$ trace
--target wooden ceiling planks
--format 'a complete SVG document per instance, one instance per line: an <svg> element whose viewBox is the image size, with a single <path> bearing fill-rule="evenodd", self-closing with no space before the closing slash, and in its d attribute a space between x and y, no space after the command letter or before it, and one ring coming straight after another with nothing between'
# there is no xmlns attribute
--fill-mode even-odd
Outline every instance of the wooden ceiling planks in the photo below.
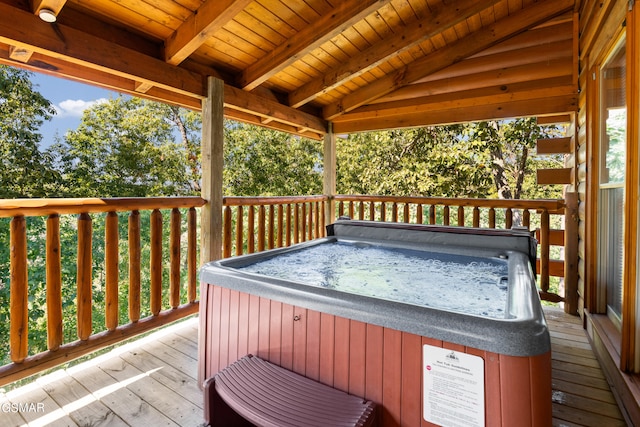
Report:
<svg viewBox="0 0 640 427"><path fill-rule="evenodd" d="M16 25L0 26L0 62L22 61L22 66L131 93L144 90L144 96L198 109L207 74L223 78L229 91L225 112L231 117L320 138L326 129L326 119L345 129L364 130L385 125L400 126L437 120L449 120L453 111L461 117L526 111L528 98L532 112L572 106L573 99L567 92L567 72L576 91L575 70L570 71L576 45L575 0L144 0L37 0L34 5L54 3L62 8L55 28L17 13L29 7L23 0L4 0L2 21L18 16L34 35L21 34ZM392 113L394 104L408 115L404 118ZM464 107L477 109L473 115L460 112ZM549 107L543 107L542 97L550 96ZM384 119L375 123L376 114ZM24 50L28 55L15 56Z"/></svg>

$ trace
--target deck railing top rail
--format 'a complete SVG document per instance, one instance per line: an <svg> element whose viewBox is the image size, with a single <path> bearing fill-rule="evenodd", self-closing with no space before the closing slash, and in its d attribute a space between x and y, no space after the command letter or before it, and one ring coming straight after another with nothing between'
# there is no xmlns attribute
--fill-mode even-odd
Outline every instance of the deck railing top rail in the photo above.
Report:
<svg viewBox="0 0 640 427"><path fill-rule="evenodd" d="M312 195L308 196L227 196L223 198L223 204L226 206L240 206L263 205L277 205L293 203L318 202L319 201L327 200L327 196L321 195Z"/></svg>
<svg viewBox="0 0 640 427"><path fill-rule="evenodd" d="M466 206L492 208L528 209L545 210L552 214L562 214L565 207L565 201L562 199L540 199L536 200L514 199L458 198L433 197L413 196L395 196L373 195L335 195L334 200L338 201L371 202L408 203L414 204L437 205L460 206Z"/></svg>
<svg viewBox="0 0 640 427"><path fill-rule="evenodd" d="M6 199L0 200L0 217L33 216L45 216L55 214L74 214L108 212L117 212L139 210L166 209L200 207L207 202L200 197L194 196L192 197L154 197L112 198L68 198L34 199Z"/></svg>

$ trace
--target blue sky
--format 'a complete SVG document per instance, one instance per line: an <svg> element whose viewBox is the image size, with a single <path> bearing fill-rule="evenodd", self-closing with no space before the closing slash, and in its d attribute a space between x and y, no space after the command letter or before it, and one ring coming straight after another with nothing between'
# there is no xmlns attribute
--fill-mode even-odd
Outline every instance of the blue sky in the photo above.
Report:
<svg viewBox="0 0 640 427"><path fill-rule="evenodd" d="M32 80L37 90L55 106L57 112L51 121L45 122L40 129L43 136L42 149L55 142L55 135L63 136L69 130L77 129L83 111L95 103L117 97L118 93L100 88L42 74L34 73Z"/></svg>

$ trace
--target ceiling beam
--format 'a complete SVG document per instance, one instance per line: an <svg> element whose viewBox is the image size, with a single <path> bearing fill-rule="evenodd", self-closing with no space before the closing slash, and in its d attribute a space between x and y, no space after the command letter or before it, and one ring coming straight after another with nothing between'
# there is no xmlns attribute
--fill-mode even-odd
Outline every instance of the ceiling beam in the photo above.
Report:
<svg viewBox="0 0 640 427"><path fill-rule="evenodd" d="M272 120L265 123L263 121L263 117L253 114L231 108L225 108L224 114L226 118L233 119L239 121L292 134L312 139L319 140L323 139L325 132L321 133L316 133L309 129L292 126Z"/></svg>
<svg viewBox="0 0 640 427"><path fill-rule="evenodd" d="M372 106L393 101L442 94L454 94L455 92L498 85L504 85L563 76L571 77L573 69L572 57L565 55L554 58L546 58L542 56L518 56L522 58L526 58L527 62L513 66L503 66L501 62L496 62L494 69L466 74L458 76L440 75L439 79L421 83L411 84L376 100L368 105Z"/></svg>
<svg viewBox="0 0 640 427"><path fill-rule="evenodd" d="M252 90L305 55L383 6L390 2L390 0L341 0L333 13L324 14L315 22L310 24L291 38L245 69L239 79L238 85L246 90Z"/></svg>
<svg viewBox="0 0 640 427"><path fill-rule="evenodd" d="M480 104L472 108L465 107L414 113L400 116L392 116L356 121L333 122L333 132L340 134L376 130L406 128L410 127L440 125L488 120L493 120L575 112L577 108L577 97L574 93L536 99L529 99L500 103Z"/></svg>
<svg viewBox="0 0 640 427"><path fill-rule="evenodd" d="M355 122L393 117L409 116L415 114L429 114L435 111L467 108L472 109L486 105L516 102L528 100L543 99L547 97L564 95L577 97L577 92L570 75L560 77L546 78L510 84L497 84L493 86L468 90L457 91L455 98L448 94L435 95L365 106L339 117L334 123Z"/></svg>
<svg viewBox="0 0 640 427"><path fill-rule="evenodd" d="M466 58L538 25L572 8L574 0L544 0L527 7L482 29L472 33L463 38L408 65L399 70L384 77L347 95L336 103L325 106L323 114L325 119L332 120L341 115L353 110L374 100Z"/></svg>
<svg viewBox="0 0 640 427"><path fill-rule="evenodd" d="M353 79L379 65L393 56L399 55L417 44L426 40L448 28L450 28L498 2L500 0L461 0L449 5L442 3L433 10L431 14L419 20L404 27L393 35L353 56L343 64L338 66L319 78L315 78L289 95L289 105L296 108L335 88L346 81Z"/></svg>
<svg viewBox="0 0 640 427"><path fill-rule="evenodd" d="M226 84L224 93L225 95L225 106L237 110L280 122L296 128L304 128L319 134L325 134L328 126L326 121L313 115L301 111L281 104L275 101L261 97Z"/></svg>
<svg viewBox="0 0 640 427"><path fill-rule="evenodd" d="M202 102L200 96L189 96L164 89L153 87L149 89L144 93L140 93L137 88L141 83L134 80L92 68L69 62L62 59L49 57L39 53L34 53L28 63L16 63L10 56L9 49L0 45L0 63L7 65L23 68L32 71L91 85L98 86L113 91L138 96L195 110L200 110Z"/></svg>
<svg viewBox="0 0 640 427"><path fill-rule="evenodd" d="M81 66L91 68L122 77L191 96L204 97L205 87L202 76L178 67L167 64L162 60L142 54L134 50L109 42L107 35L103 38L77 30L61 23L49 24L30 13L4 3L0 3L0 14L3 18L0 42L19 48L23 48Z"/></svg>
<svg viewBox="0 0 640 427"><path fill-rule="evenodd" d="M165 42L165 59L167 63L174 65L178 65L199 48L210 36L221 28L230 21L248 5L254 0L206 0Z"/></svg>
<svg viewBox="0 0 640 427"><path fill-rule="evenodd" d="M134 95L195 109L199 109L205 90L205 75L168 64L161 59L155 58L59 23L52 25L44 22L30 13L0 2L0 15L4 17L0 42L8 46L0 50L0 61L37 71L98 85ZM280 126L289 129L307 129L318 134L325 134L327 125L324 120L314 115L297 110L271 99L225 85L225 106L242 111L246 111L273 119L272 128ZM10 60L9 45L35 52L27 65Z"/></svg>

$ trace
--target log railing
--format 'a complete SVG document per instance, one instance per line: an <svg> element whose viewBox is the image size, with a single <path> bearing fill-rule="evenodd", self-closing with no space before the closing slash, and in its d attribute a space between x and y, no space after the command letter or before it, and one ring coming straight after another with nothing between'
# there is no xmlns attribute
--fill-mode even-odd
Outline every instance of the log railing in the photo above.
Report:
<svg viewBox="0 0 640 427"><path fill-rule="evenodd" d="M566 228L565 210L566 206L564 200L476 199L350 195L335 195L338 216L345 215L355 219L447 225L469 227L503 228L508 229L514 226L522 226L535 232L538 243L538 253L537 268L541 298L551 302L565 301L565 292L573 292L574 284L564 284L567 288L561 295L550 291L550 277L565 277L565 260L551 258L551 248L555 246L560 248L565 246L565 231L562 227Z"/></svg>
<svg viewBox="0 0 640 427"><path fill-rule="evenodd" d="M44 199L0 200L0 218L10 218L10 363L0 368L0 386L25 377L197 312L197 247L196 209L206 203L198 197L174 198L84 199ZM569 206L562 200L510 200L336 195L331 201L336 203L336 214L361 219L474 227L507 228L518 224L536 232L539 243L538 274L542 297L553 302L567 299L549 291L549 276L567 276L567 262L551 259L552 246L573 245L565 232L556 228ZM326 196L301 196L297 197L225 197L223 213L223 253L225 257L285 246L324 236L330 199ZM35 238L46 238L46 248L39 256L46 257L46 302L47 350L36 354L29 351L30 300L28 242ZM61 218L76 215L77 249L74 293L78 338L66 343L63 337L63 272L61 266ZM104 216L104 277L95 278L93 252L95 248L94 217ZM97 331L92 317L95 300L94 289L98 281L104 288L104 328ZM43 237L28 235L28 217L46 217L46 230ZM149 275L148 307L141 304L142 269ZM149 214L149 241L141 241L141 211ZM149 266L141 266L141 247L149 246ZM163 211L169 219L169 237L163 240ZM119 216L128 211L125 233L120 230ZM122 268L120 259L122 250L127 253L128 267ZM127 322L120 321L119 307L125 305ZM127 283L126 302L122 300L122 281L124 276ZM186 269L186 280L180 273ZM186 246L186 255L179 252Z"/></svg>
<svg viewBox="0 0 640 427"><path fill-rule="evenodd" d="M223 256L241 255L285 246L325 236L325 205L328 197L322 196L277 196L275 197L226 197L222 200L224 205L223 222Z"/></svg>
<svg viewBox="0 0 640 427"><path fill-rule="evenodd" d="M179 197L175 198L73 199L32 199L0 200L0 218L10 218L10 363L0 367L0 386L17 380L189 315L198 312L197 289L197 239L196 208L204 205L204 200L198 197ZM40 236L28 236L27 217L46 217L46 298L47 350L36 354L30 354L28 346L29 312L28 241ZM63 281L60 219L64 215L77 215L76 301L77 340L63 342ZM142 308L149 316L141 317L141 211L150 211L150 241L142 243L150 246L150 264L148 268L150 279L150 307ZM104 248L104 275L97 286L104 286L104 330L97 330L92 315L95 302L92 294L96 284L93 269L94 246ZM97 214L104 214L104 242L94 242L93 217ZM163 245L163 216L161 210L170 212L168 245ZM127 275L128 284L127 303L120 301L119 291L120 277ZM121 249L126 243L128 256L128 272L121 272L119 256ZM169 284L163 283L163 251L169 254ZM126 233L119 233L119 212L129 212ZM128 322L120 324L119 303L128 306ZM187 272L184 287L181 282L182 258ZM162 292L168 292L168 306L162 307ZM182 288L186 288L182 305L180 293ZM182 247L186 247L186 254L181 255ZM119 234L127 234L126 239L121 239ZM182 218L184 210L186 219Z"/></svg>

